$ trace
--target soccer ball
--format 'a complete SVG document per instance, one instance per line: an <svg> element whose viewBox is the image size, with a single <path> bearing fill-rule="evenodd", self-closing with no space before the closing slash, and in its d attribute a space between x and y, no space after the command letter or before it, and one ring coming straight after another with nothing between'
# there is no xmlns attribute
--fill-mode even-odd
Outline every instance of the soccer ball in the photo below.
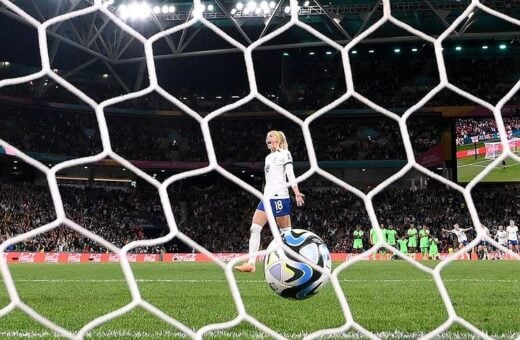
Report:
<svg viewBox="0 0 520 340"><path fill-rule="evenodd" d="M295 259L295 258L286 252L287 259L283 258L281 248L276 249L276 244L274 240L269 246L264 261L265 279L271 288L279 295L285 298L296 299L300 300L309 298L317 293L326 283L328 279L327 275L316 270L308 264ZM322 268L330 274L331 268L331 259L329 251L322 239L315 234L309 231L301 229L294 229L280 234L284 244L307 259L314 264Z"/></svg>

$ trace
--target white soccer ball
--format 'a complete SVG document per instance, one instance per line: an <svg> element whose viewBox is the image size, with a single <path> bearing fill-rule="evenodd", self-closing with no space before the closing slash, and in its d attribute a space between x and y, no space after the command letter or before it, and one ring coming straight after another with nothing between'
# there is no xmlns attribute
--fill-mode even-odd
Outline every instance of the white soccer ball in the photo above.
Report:
<svg viewBox="0 0 520 340"><path fill-rule="evenodd" d="M290 254L286 253L288 259L284 259L280 248L276 249L276 245L274 241L269 246L264 260L265 278L270 287L279 295L285 298L297 299L299 300L308 298L315 295L324 286L328 280L327 275L315 269L307 263L294 259ZM323 268L325 272L330 273L331 269L331 259L329 251L322 239L315 234L309 231L301 229L295 229L285 232L281 236L282 240L285 245L301 255L317 266Z"/></svg>

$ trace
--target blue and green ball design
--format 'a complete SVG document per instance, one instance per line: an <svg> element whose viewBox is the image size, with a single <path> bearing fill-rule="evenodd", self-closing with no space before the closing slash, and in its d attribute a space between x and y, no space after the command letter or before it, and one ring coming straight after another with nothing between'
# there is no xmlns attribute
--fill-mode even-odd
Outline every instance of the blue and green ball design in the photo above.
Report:
<svg viewBox="0 0 520 340"><path fill-rule="evenodd" d="M301 300L315 295L327 282L327 276L316 270L307 263L299 261L288 253L285 261L281 255L281 249L275 249L274 240L269 246L264 260L265 276L266 280L269 285L276 293L285 298ZM322 268L326 271L330 273L331 269L331 259L329 251L322 239L315 234L309 231L301 229L293 229L282 234L281 237L284 244L307 259L314 264Z"/></svg>

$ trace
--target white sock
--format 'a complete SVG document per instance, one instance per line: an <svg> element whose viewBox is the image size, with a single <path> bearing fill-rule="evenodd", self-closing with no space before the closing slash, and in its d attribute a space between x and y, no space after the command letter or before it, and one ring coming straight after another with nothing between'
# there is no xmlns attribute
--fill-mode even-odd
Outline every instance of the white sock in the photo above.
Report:
<svg viewBox="0 0 520 340"><path fill-rule="evenodd" d="M289 227L280 228L281 233L283 233L287 231L289 231L293 228L291 226L287 226Z"/></svg>
<svg viewBox="0 0 520 340"><path fill-rule="evenodd" d="M249 256L248 263L255 265L257 253L259 251L261 235L261 231L263 227L255 223L254 222L251 226L250 231L251 233L249 241Z"/></svg>

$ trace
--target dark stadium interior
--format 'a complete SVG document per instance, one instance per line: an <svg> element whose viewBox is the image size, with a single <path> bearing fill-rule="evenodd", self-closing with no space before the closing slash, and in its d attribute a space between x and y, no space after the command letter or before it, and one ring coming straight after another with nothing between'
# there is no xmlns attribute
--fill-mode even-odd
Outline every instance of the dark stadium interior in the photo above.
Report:
<svg viewBox="0 0 520 340"><path fill-rule="evenodd" d="M268 105L255 98L208 121L214 151L220 167L262 191L266 133L270 130L283 130L287 136L297 176L309 170L310 153L315 153L320 168L366 193L405 166L407 157L399 124L394 118L402 115L440 83L438 63L432 44L392 24L386 24L350 49L347 69L339 51L300 29L293 29L257 48L252 54L258 91L272 103ZM158 40L153 44L159 85L188 108L176 105L156 91L106 107L104 113L113 151L161 182L180 172L206 167L210 159L198 119L245 97L251 92L243 54L210 30L199 24ZM98 120L94 109L47 75L21 84L0 87L0 138L50 167L65 160L97 154L103 151ZM131 241L165 236L169 231L156 188L116 161L108 159L59 171L57 175L66 214L72 220L120 247ZM88 15L49 27L47 34L53 72L74 85L97 103L146 88L150 83L143 46L103 15ZM520 44L518 28L479 11L461 23L442 45L448 82L495 106L520 79ZM170 184L168 192L178 229L212 252L247 252L248 231L258 199L214 171ZM416 162L437 174L457 183L457 142L476 136L491 135L496 139L497 124L488 108L444 88L408 118L406 122ZM373 203L380 223L394 225L401 236L409 224L426 225L441 239L440 250L445 252L457 242L452 234L440 232L456 223L471 227L467 204L460 193L418 172L411 172L376 196ZM322 236L332 252L352 252L352 230L359 225L364 230L367 249L370 224L362 199L322 177L314 175L300 184L307 201L303 208L293 208L292 225L311 230ZM45 176L8 151L0 147L0 235L2 241L50 222L56 218ZM0 80L31 74L41 69L36 31L0 4ZM329 1L335 21L323 15L303 14L301 19L343 47L382 16L374 1L366 0L355 7L346 1ZM480 183L472 193L482 222L493 229L520 215L520 183ZM101 245L63 226L12 247L8 250L35 251L106 252ZM421 7L411 12L399 1L391 2L397 18L430 35L438 36L463 10L470 1L453 1L446 16ZM259 17L237 29L235 21L221 16L210 20L245 46L288 22L283 10L267 24ZM353 79L355 92L396 115L390 118L357 99L349 97L308 124L313 145L305 143L302 126L273 109L277 105L295 116L301 124L314 113L347 93L345 73ZM520 96L516 94L507 102L502 111L507 131L520 134ZM16 3L42 20L67 12L69 8L23 0ZM193 249L175 238L163 245L131 250L144 253L189 252ZM148 38L160 30L159 26L129 21L129 25ZM507 7L493 0L497 10L519 18L519 5ZM184 22L179 19L158 18L164 29ZM271 239L264 228L262 242L265 247ZM87 6L90 1L79 1L75 10ZM437 1L438 10L446 10L446 2ZM189 4L178 2L180 12ZM224 2L228 12L235 3ZM87 33L96 27L100 34ZM90 42L90 48L77 47Z"/></svg>

